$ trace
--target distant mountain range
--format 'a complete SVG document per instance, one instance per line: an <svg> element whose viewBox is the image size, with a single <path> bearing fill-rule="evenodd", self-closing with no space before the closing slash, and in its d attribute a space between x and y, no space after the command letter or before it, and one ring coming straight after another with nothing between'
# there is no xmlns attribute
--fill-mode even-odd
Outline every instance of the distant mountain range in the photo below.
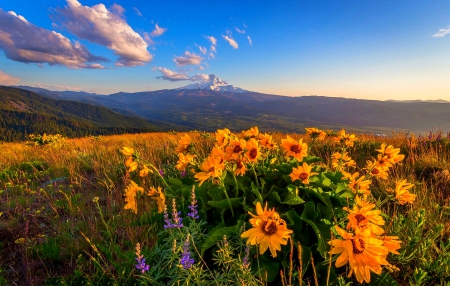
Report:
<svg viewBox="0 0 450 286"><path fill-rule="evenodd" d="M229 84L214 75L210 75L207 79L181 88L133 93L121 92L108 95L68 91L52 91L39 88L22 86L19 88L30 90L51 99L77 101L87 104L107 108L116 114L137 117L148 120L157 129L196 130L214 131L219 128L226 127L236 131L249 128L256 125L262 130L289 132L303 132L305 127L314 126L325 129L336 129L344 128L367 133L386 133L399 130L415 132L425 132L437 129L446 131L450 130L450 102L442 101L383 101L314 96L291 97L259 93L242 89Z"/></svg>

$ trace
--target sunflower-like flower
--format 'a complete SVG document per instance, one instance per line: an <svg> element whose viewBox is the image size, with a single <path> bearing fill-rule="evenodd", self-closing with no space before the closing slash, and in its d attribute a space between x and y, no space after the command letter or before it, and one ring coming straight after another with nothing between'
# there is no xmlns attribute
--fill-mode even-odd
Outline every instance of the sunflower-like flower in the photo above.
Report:
<svg viewBox="0 0 450 286"><path fill-rule="evenodd" d="M365 176L361 176L361 177L357 179L360 173L356 172L349 178L350 182L348 183L348 187L356 194L366 194L366 195L370 194L369 186L372 183L371 180L365 180Z"/></svg>
<svg viewBox="0 0 450 286"><path fill-rule="evenodd" d="M271 150L275 149L277 148L277 144L273 141L272 136L272 135L265 133L263 134L259 134L259 144L265 148Z"/></svg>
<svg viewBox="0 0 450 286"><path fill-rule="evenodd" d="M124 209L130 209L135 213L137 213L137 207L136 196L138 191L141 192L145 190L143 188L138 186L134 181L131 181L131 182L125 190L125 200L126 204L124 207Z"/></svg>
<svg viewBox="0 0 450 286"><path fill-rule="evenodd" d="M193 160L196 156L197 155L193 155L180 153L178 154L178 158L179 158L175 167L178 169L176 170L182 171L186 169L189 164L193 162Z"/></svg>
<svg viewBox="0 0 450 286"><path fill-rule="evenodd" d="M136 170L138 166L138 163L132 159L134 158L130 156L125 162L125 166L129 168L128 171L128 172L132 172Z"/></svg>
<svg viewBox="0 0 450 286"><path fill-rule="evenodd" d="M196 173L194 177L198 180L200 181L199 186L201 186L202 185L204 181L208 180L210 178L215 178L220 177L221 174L224 169L224 166L222 162L223 161L221 157L217 156L208 156L203 162L200 167L201 171L201 172Z"/></svg>
<svg viewBox="0 0 450 286"><path fill-rule="evenodd" d="M400 152L400 148L395 148L391 145L386 146L384 142L379 149L375 149L381 154L378 155L379 161L383 159L388 162L390 166L395 164L403 160L405 156L401 154L399 154Z"/></svg>
<svg viewBox="0 0 450 286"><path fill-rule="evenodd" d="M158 213L162 213L164 210L166 206L166 198L163 192L161 187L158 187L156 190L154 187L150 187L150 189L147 194L149 196L151 196L151 199L155 200L157 204L158 208Z"/></svg>
<svg viewBox="0 0 450 286"><path fill-rule="evenodd" d="M253 138L258 138L260 132L259 131L258 127L254 126L256 127L253 127L248 130L243 131L243 136L248 139Z"/></svg>
<svg viewBox="0 0 450 286"><path fill-rule="evenodd" d="M284 150L288 159L291 156L295 158L299 161L303 161L303 157L307 157L307 151L308 147L306 143L303 143L303 138L298 141L295 140L289 136L287 136L287 139L283 139L281 140L282 142L281 146Z"/></svg>
<svg viewBox="0 0 450 286"><path fill-rule="evenodd" d="M383 242L384 247L390 252L394 254L399 254L399 252L397 250L401 248L400 243L402 243L402 241L400 241L398 236L385 236L381 238Z"/></svg>
<svg viewBox="0 0 450 286"><path fill-rule="evenodd" d="M252 138L247 141L246 148L247 152L245 154L245 158L250 162L256 163L260 156L260 148L258 142L255 138Z"/></svg>
<svg viewBox="0 0 450 286"><path fill-rule="evenodd" d="M306 130L306 135L308 135L313 139L318 139L319 141L323 141L326 137L327 133L322 130L320 130L316 128L305 128Z"/></svg>
<svg viewBox="0 0 450 286"><path fill-rule="evenodd" d="M242 176L246 174L247 168L243 162L240 158L239 158L234 161L235 166L234 173L237 176Z"/></svg>
<svg viewBox="0 0 450 286"><path fill-rule="evenodd" d="M186 134L179 140L178 145L175 150L176 153L182 153L186 152L188 148L191 143L191 139L189 135L187 134Z"/></svg>
<svg viewBox="0 0 450 286"><path fill-rule="evenodd" d="M344 165L348 167L352 167L356 166L356 164L354 160L349 156L347 152L346 152L343 154L342 154L338 152L334 152L331 157L332 161L332 165L334 168L338 168L340 165Z"/></svg>
<svg viewBox="0 0 450 286"><path fill-rule="evenodd" d="M407 203L413 204L415 200L416 196L415 194L411 194L408 190L415 186L414 185L414 184L407 183L406 179L404 180L400 180L396 182L396 186L394 191L395 193L395 199L397 199L399 203L399 204L403 205ZM392 191L390 188L388 191Z"/></svg>
<svg viewBox="0 0 450 286"><path fill-rule="evenodd" d="M296 180L301 180L303 184L309 184L309 178L314 175L318 174L319 173L311 172L312 168L311 166L304 162L303 165L296 168L293 168L291 174L289 175L291 179L292 183L293 182Z"/></svg>
<svg viewBox="0 0 450 286"><path fill-rule="evenodd" d="M149 169L147 165L143 165L142 168L139 173L140 176L143 177L147 176L149 173L153 173L154 172L150 169Z"/></svg>
<svg viewBox="0 0 450 286"><path fill-rule="evenodd" d="M388 263L385 258L389 251L383 246L383 241L373 237L368 232L368 230L354 236L337 226L334 227L342 239L334 239L328 242L332 247L331 254L340 254L336 261L336 267L340 267L348 263L350 266L350 270L348 276L349 278L353 273L358 281L358 282L362 283L363 281L370 282L370 273L371 271L377 274L381 273L382 269L381 265L387 265Z"/></svg>
<svg viewBox="0 0 450 286"><path fill-rule="evenodd" d="M228 139L231 134L231 132L229 129L225 128L223 129L218 129L215 134L216 143L219 147L223 147L224 146L228 143L229 139Z"/></svg>
<svg viewBox="0 0 450 286"><path fill-rule="evenodd" d="M347 230L352 229L357 233L369 228L374 234L379 235L383 234L384 230L379 226L385 224L384 219L380 216L381 210L372 210L375 208L375 204L368 203L367 201L361 199L357 195L357 201L352 210L346 207L342 208L349 213L347 217L349 221L346 227ZM358 206L359 201L359 205L363 205L362 207Z"/></svg>
<svg viewBox="0 0 450 286"><path fill-rule="evenodd" d="M342 144L343 144L348 147L352 147L354 146L354 142L357 139L355 134L347 134L345 130L343 128L342 130L338 132L338 137L335 137L333 138L335 142L339 142Z"/></svg>
<svg viewBox="0 0 450 286"><path fill-rule="evenodd" d="M246 146L246 141L243 139L239 139L241 140L230 140L228 147L226 147L226 151L225 158L226 160L235 159L241 156L243 153Z"/></svg>
<svg viewBox="0 0 450 286"><path fill-rule="evenodd" d="M129 147L122 147L124 148L120 151L126 156L132 156L135 152L133 148Z"/></svg>
<svg viewBox="0 0 450 286"><path fill-rule="evenodd" d="M241 238L248 238L247 244L255 245L259 245L259 251L261 255L269 248L270 251L273 257L277 256L276 250L281 250L281 245L287 245L288 240L293 231L288 229L285 222L274 209L267 210L267 203L263 210L259 201L256 206L257 215L248 212L253 217L249 220L253 227L241 234Z"/></svg>
<svg viewBox="0 0 450 286"><path fill-rule="evenodd" d="M388 179L388 173L389 167L379 165L377 160L373 160L373 161L368 160L366 163L366 167L364 169L368 170L371 176L386 180Z"/></svg>

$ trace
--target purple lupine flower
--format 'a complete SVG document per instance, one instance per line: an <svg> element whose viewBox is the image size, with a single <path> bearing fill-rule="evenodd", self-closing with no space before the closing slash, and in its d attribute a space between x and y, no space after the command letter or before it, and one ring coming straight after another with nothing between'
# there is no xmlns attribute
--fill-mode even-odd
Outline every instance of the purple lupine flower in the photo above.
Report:
<svg viewBox="0 0 450 286"><path fill-rule="evenodd" d="M181 216L180 218L181 212L177 212L176 206L176 202L175 199L173 199L172 204L172 219L174 223L172 224L172 228L179 228L183 227L182 220Z"/></svg>
<svg viewBox="0 0 450 286"><path fill-rule="evenodd" d="M181 177L185 177L186 176L186 172L184 169L181 173Z"/></svg>
<svg viewBox="0 0 450 286"><path fill-rule="evenodd" d="M158 170L160 175L162 176L160 177L164 177L164 173L162 169L163 168L159 168Z"/></svg>
<svg viewBox="0 0 450 286"><path fill-rule="evenodd" d="M195 193L195 189L193 186L191 194L191 205L187 207L191 210L190 211L187 215L193 219L194 220L199 219L197 208L197 202Z"/></svg>
<svg viewBox="0 0 450 286"><path fill-rule="evenodd" d="M245 251L245 255L243 259L243 267L248 268L250 264L249 261L249 257L250 245L247 245Z"/></svg>
<svg viewBox="0 0 450 286"><path fill-rule="evenodd" d="M190 246L190 241L189 243L190 237L189 233L187 237L187 238L183 245L183 251L180 263L181 264L183 269L188 269L193 265L195 261L194 260L190 255L191 255L189 250Z"/></svg>
<svg viewBox="0 0 450 286"><path fill-rule="evenodd" d="M164 219L165 223L164 225L164 229L171 228L173 227L172 221L169 217L167 210L167 205L165 205L164 212Z"/></svg>
<svg viewBox="0 0 450 286"><path fill-rule="evenodd" d="M141 270L139 271L143 274L148 271L149 271L149 264L148 266L145 262L145 258L143 258L143 255L141 255L140 243L138 242L136 245L136 255L137 257L135 258L138 264L135 264L136 269Z"/></svg>
<svg viewBox="0 0 450 286"><path fill-rule="evenodd" d="M135 265L136 268L141 271L142 275L143 274L148 271L149 271L149 264L148 266L145 262L145 258L142 258L142 254L141 257L137 257L136 260L139 263Z"/></svg>

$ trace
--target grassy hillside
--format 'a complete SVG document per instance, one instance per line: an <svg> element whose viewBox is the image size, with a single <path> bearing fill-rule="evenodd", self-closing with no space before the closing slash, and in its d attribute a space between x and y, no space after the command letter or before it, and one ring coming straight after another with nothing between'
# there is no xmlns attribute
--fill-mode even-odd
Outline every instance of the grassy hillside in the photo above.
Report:
<svg viewBox="0 0 450 286"><path fill-rule="evenodd" d="M59 100L44 97L33 92L16 88L6 87L0 87L0 140L5 141L24 140L28 134L39 133L59 133L65 136L74 137L93 135L99 135L156 131L165 128L170 129L169 125L159 124L153 124L144 119L136 117L126 116L106 108L73 101Z"/></svg>

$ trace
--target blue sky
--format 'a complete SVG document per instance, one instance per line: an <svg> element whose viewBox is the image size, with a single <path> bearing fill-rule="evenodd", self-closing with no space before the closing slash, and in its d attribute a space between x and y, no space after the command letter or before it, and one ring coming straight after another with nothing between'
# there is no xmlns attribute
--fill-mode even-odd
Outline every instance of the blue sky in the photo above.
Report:
<svg viewBox="0 0 450 286"><path fill-rule="evenodd" d="M79 90L108 94L121 91L130 92L176 88L200 80L209 74L215 74L231 84L251 91L292 96L317 95L383 100L436 99L450 100L450 1L181 1L160 1L52 0L46 1L16 0L1 2L0 7L0 84L37 86L54 90Z"/></svg>

